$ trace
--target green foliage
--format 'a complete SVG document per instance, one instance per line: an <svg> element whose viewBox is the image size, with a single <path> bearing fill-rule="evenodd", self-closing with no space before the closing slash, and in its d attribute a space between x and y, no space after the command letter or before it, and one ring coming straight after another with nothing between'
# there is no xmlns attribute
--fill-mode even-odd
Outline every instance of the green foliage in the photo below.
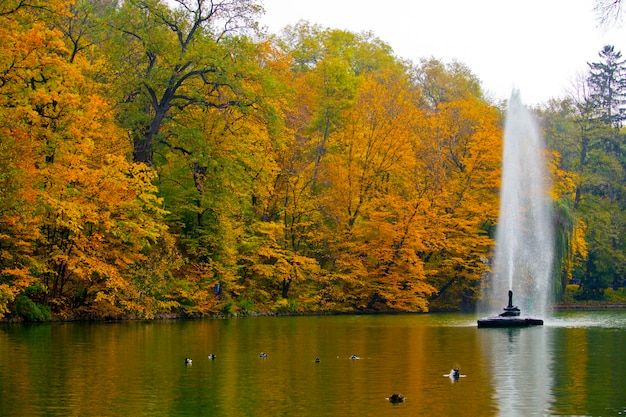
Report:
<svg viewBox="0 0 626 417"><path fill-rule="evenodd" d="M621 127L626 103L626 63L612 46L607 45L600 52L598 62L589 63L589 73L580 83L578 95L560 102L554 101L545 108L543 117L546 134L550 147L560 153L560 169L576 173L573 177L574 187L573 206L566 209L562 205L557 212L557 223L561 232L579 230L582 224L586 230L583 246L578 238L567 240L567 236L560 236L560 245L556 248L564 248L570 252L565 263L568 269L566 277L572 277L580 281L581 287L577 294L578 300L602 300L607 287L617 290L622 286L625 278L624 261L626 226L626 172L624 140L624 133ZM576 247L585 249L575 255ZM571 237L577 233L568 233ZM562 243L568 243L568 249ZM573 229L567 224L574 225Z"/></svg>
<svg viewBox="0 0 626 417"><path fill-rule="evenodd" d="M626 287L623 287L617 290L613 290L612 288L608 288L596 294L596 297L585 296L580 286L576 284L568 284L565 291L562 301L564 305L571 305L580 304L593 306L595 304L600 305L606 303L618 305L626 305Z"/></svg>
<svg viewBox="0 0 626 417"><path fill-rule="evenodd" d="M251 300L246 298L243 298L237 302L238 311L242 312L244 314L248 314L253 312L256 311L256 307L254 301Z"/></svg>
<svg viewBox="0 0 626 417"><path fill-rule="evenodd" d="M626 304L626 287L623 287L616 290L612 289L607 289L605 292L605 298L607 301L614 302L622 304Z"/></svg>
<svg viewBox="0 0 626 417"><path fill-rule="evenodd" d="M33 322L40 321L49 321L52 317L50 307L34 302L25 294L21 294L16 297L13 313L27 321Z"/></svg>
<svg viewBox="0 0 626 417"><path fill-rule="evenodd" d="M236 305L234 301L230 300L228 300L228 301L222 304L219 313L226 316L234 316L236 312Z"/></svg>

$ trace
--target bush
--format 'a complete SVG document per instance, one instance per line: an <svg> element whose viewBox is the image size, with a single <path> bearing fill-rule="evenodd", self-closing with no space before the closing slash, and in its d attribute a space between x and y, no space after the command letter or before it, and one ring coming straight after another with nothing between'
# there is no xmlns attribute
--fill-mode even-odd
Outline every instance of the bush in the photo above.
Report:
<svg viewBox="0 0 626 417"><path fill-rule="evenodd" d="M248 314L254 311L255 307L255 303L249 299L245 298L239 301L238 304L239 311L240 311L245 314Z"/></svg>
<svg viewBox="0 0 626 417"><path fill-rule="evenodd" d="M27 321L46 321L51 320L52 316L49 307L36 303L25 295L21 294L16 297L15 304L15 313Z"/></svg>
<svg viewBox="0 0 626 417"><path fill-rule="evenodd" d="M607 301L622 303L626 302L626 287L622 287L617 290L610 289L610 288L606 290L605 295Z"/></svg>
<svg viewBox="0 0 626 417"><path fill-rule="evenodd" d="M574 293L574 298L578 301L601 301L605 300L605 290L602 288L588 288L584 287Z"/></svg>
<svg viewBox="0 0 626 417"><path fill-rule="evenodd" d="M235 314L235 305L234 301L230 300L229 300L222 304L222 305L220 309L220 313L227 316L231 316Z"/></svg>
<svg viewBox="0 0 626 417"><path fill-rule="evenodd" d="M275 302L272 308L273 311L278 312L295 312L298 310L298 306L296 300L290 299L281 298Z"/></svg>

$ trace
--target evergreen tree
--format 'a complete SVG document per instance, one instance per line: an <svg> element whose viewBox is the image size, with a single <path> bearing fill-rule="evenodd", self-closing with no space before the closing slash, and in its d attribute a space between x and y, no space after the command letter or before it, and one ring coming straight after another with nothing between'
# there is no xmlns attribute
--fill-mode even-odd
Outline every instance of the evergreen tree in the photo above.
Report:
<svg viewBox="0 0 626 417"><path fill-rule="evenodd" d="M599 54L601 62L588 63L590 71L588 81L591 92L590 100L595 106L598 112L598 116L602 122L615 127L620 127L626 116L624 105L626 104L626 60L622 59L621 51L616 51L613 45L605 45Z"/></svg>
<svg viewBox="0 0 626 417"><path fill-rule="evenodd" d="M625 222L626 205L624 181L625 167L622 124L626 117L626 60L622 59L621 52L615 50L613 46L607 45L599 52L600 62L588 63L590 71L587 80L590 94L587 99L587 108L591 109L597 127L587 149L586 164L581 171L582 187L582 197L577 196L582 214L591 232L587 238L590 256L587 261L585 275L583 279L585 298L598 298L598 294L610 284L616 290L621 284L625 275L623 270Z"/></svg>

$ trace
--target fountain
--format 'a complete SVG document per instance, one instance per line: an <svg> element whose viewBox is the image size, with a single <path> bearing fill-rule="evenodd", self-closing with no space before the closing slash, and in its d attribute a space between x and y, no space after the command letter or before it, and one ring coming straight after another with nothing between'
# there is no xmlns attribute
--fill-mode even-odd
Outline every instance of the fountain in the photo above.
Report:
<svg viewBox="0 0 626 417"><path fill-rule="evenodd" d="M478 327L525 327L533 325L543 325L543 320L536 318L521 316L520 309L512 304L512 291L509 289L509 303L504 309L505 311L496 316L480 319L478 321Z"/></svg>
<svg viewBox="0 0 626 417"><path fill-rule="evenodd" d="M496 248L493 272L487 277L482 293L482 305L484 309L495 310L503 294L509 293L509 303L503 314L479 320L478 327L504 327L538 325L543 324L542 320L521 316L520 309L512 304L513 290L520 299L520 305L523 310L536 314L547 314L552 293L551 274L553 264L553 239L551 205L546 178L543 140L536 123L530 111L523 105L518 91L513 91L507 111L504 135L503 167L500 201L500 211L496 235Z"/></svg>

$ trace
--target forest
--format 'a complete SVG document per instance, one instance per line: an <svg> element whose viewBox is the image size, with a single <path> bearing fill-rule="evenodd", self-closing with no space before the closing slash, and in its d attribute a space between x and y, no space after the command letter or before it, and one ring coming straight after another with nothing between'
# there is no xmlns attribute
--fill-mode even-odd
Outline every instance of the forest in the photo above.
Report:
<svg viewBox="0 0 626 417"><path fill-rule="evenodd" d="M484 276L489 273L498 214L503 126L507 103L493 103L482 93L480 80L463 63L424 58L415 63L395 55L391 47L372 32L352 33L300 21L277 34L266 33L257 23L264 9L254 0L2 0L0 12L0 317L28 320L223 316L272 313L469 311L475 308ZM621 288L626 278L626 155L622 125L626 115L626 62L613 46L599 46L598 59L580 79L575 92L534 109L546 140L555 230L554 298L558 301L567 283L578 283L578 299L603 299L605 288Z"/></svg>

